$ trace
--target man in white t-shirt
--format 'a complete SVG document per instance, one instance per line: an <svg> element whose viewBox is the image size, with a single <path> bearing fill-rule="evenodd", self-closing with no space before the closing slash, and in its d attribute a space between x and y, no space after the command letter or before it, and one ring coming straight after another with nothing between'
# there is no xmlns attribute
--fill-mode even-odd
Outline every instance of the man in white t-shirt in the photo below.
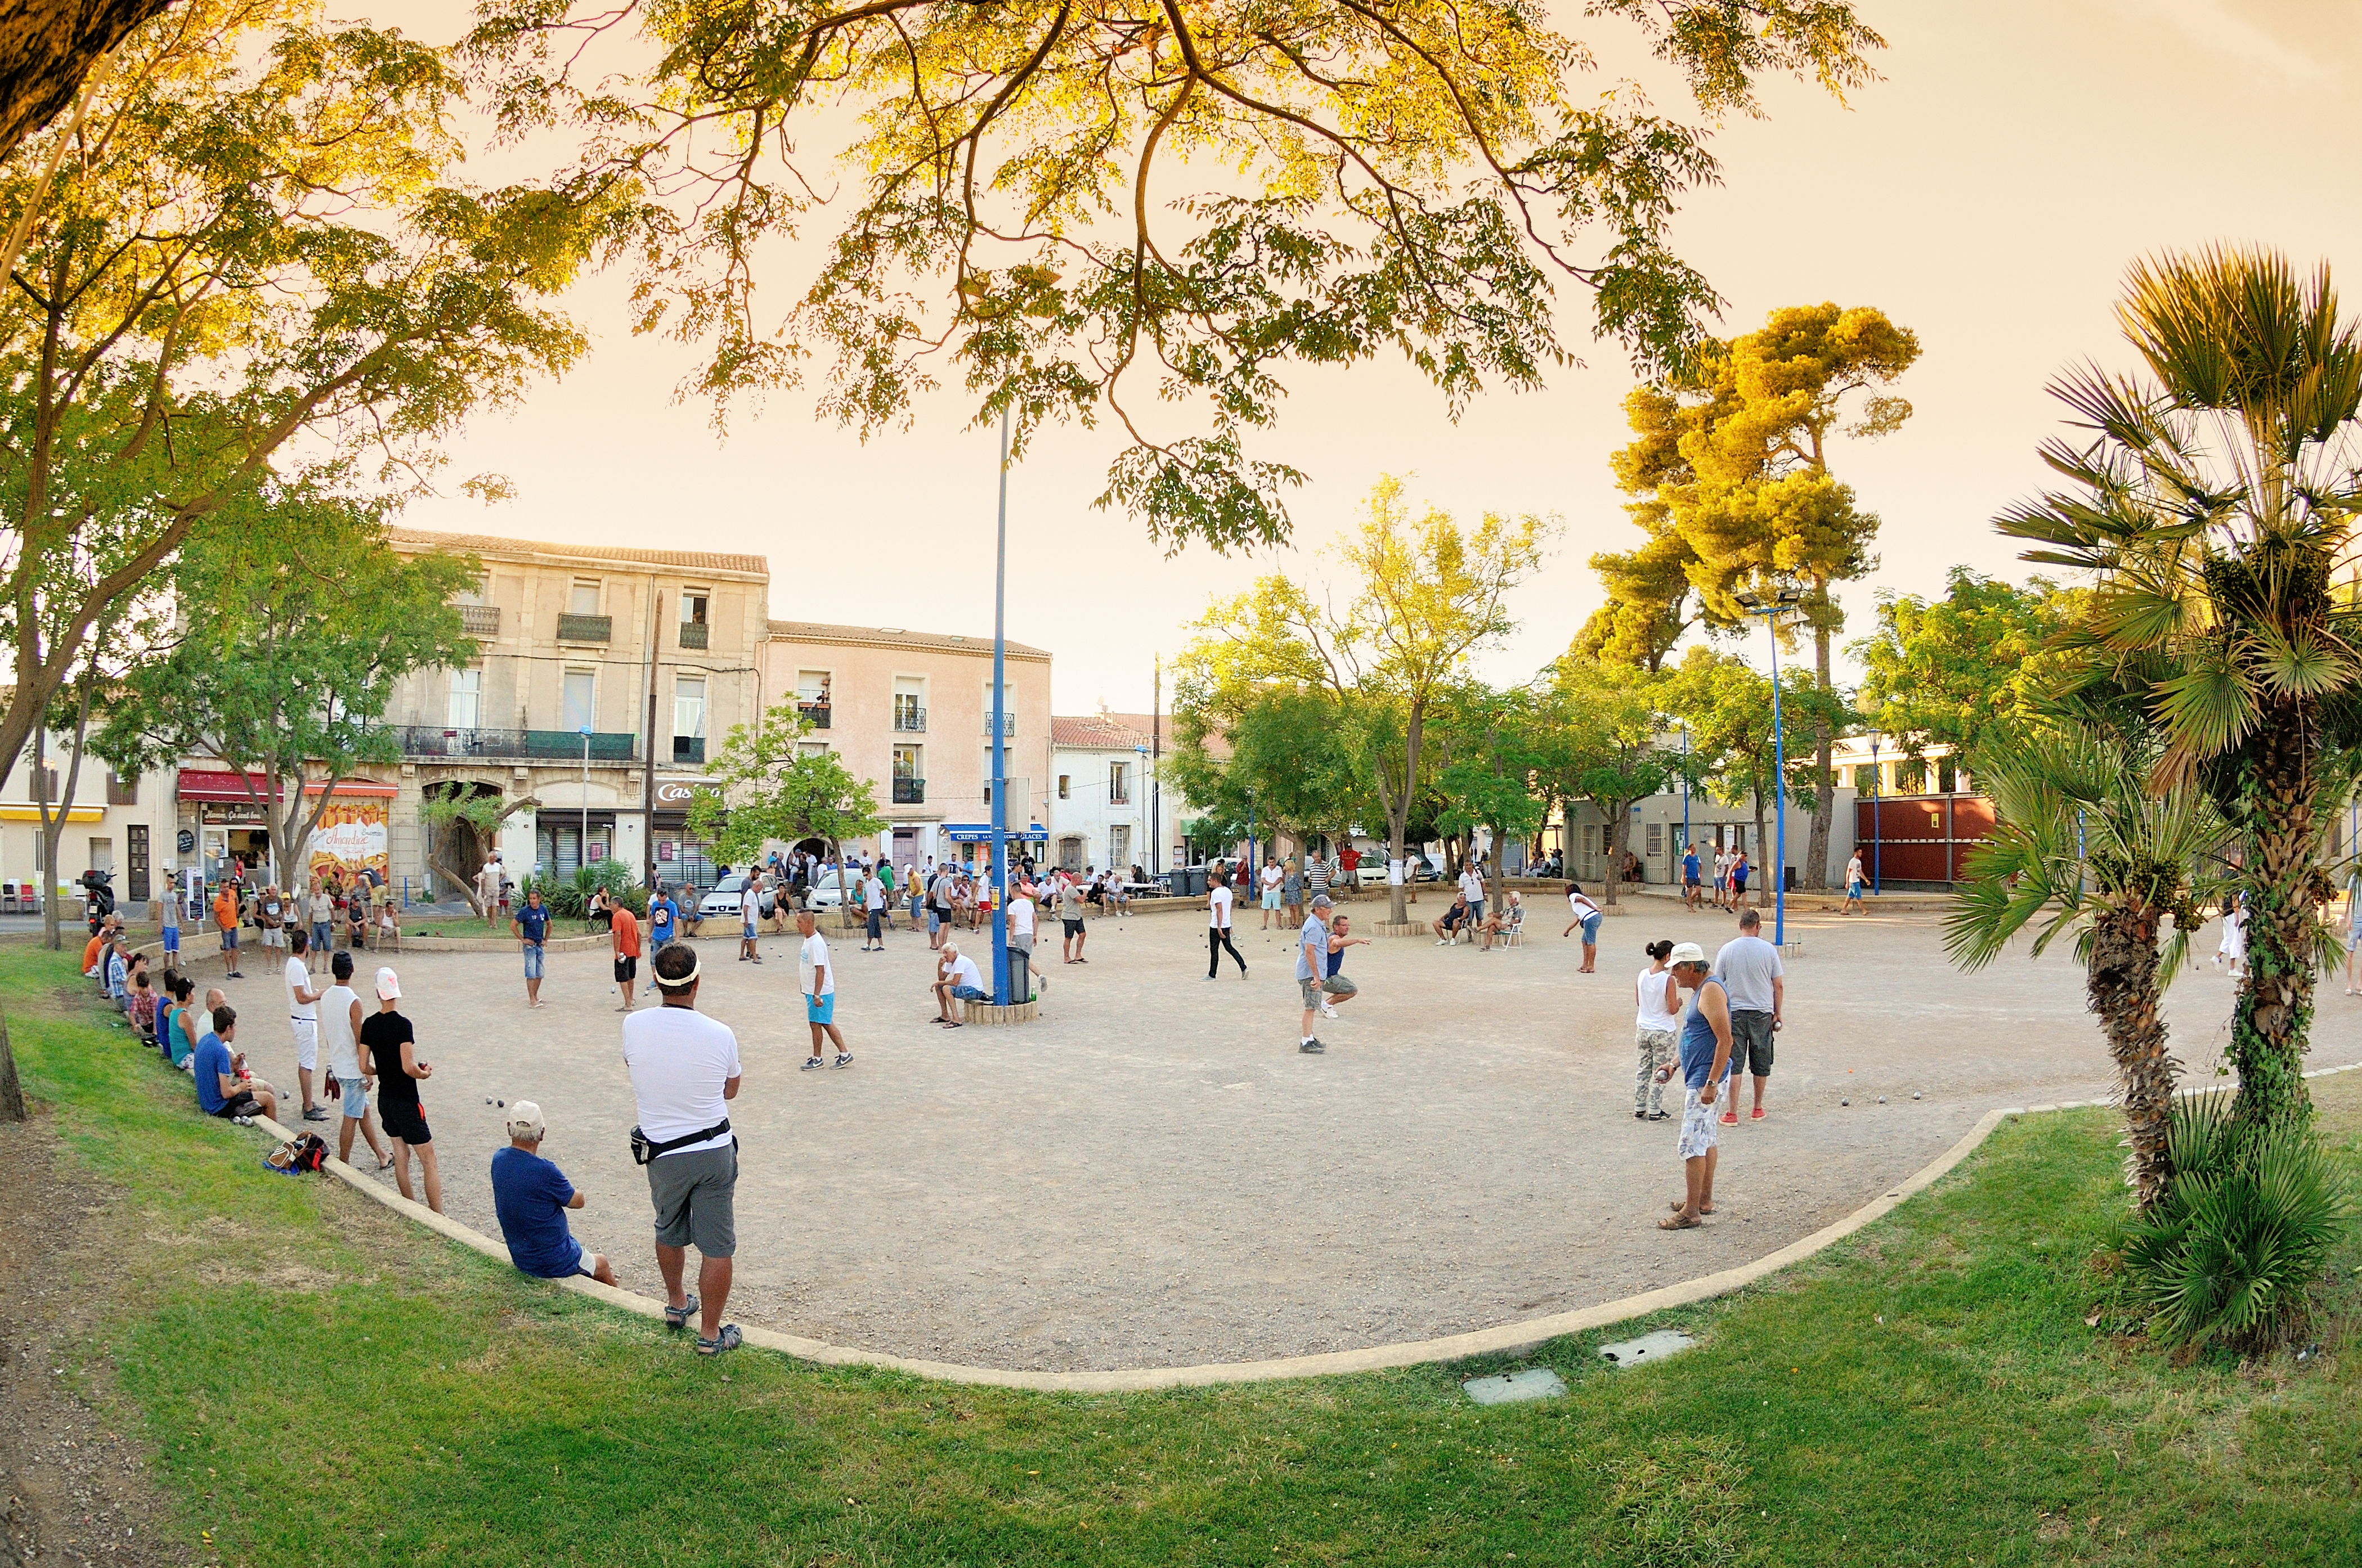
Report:
<svg viewBox="0 0 2362 1568"><path fill-rule="evenodd" d="M349 951L334 953L331 966L334 983L318 997L320 1042L339 1093L342 1117L338 1132L337 1158L348 1162L357 1128L376 1157L378 1170L391 1168L392 1155L381 1141L369 1099L374 1075L371 1063L363 1060L357 1037L365 1015L360 999L349 984L355 963Z"/></svg>
<svg viewBox="0 0 2362 1568"><path fill-rule="evenodd" d="M1007 945L1010 955L1012 1000L1020 1003L1030 1000L1032 990L1047 988L1046 977L1036 975L1032 959L1036 927L1036 885L1030 882L1013 883L1007 916Z"/></svg>
<svg viewBox="0 0 2362 1568"><path fill-rule="evenodd" d="M1738 1078L1744 1071L1753 1079L1753 1104L1750 1120L1765 1119L1763 1100L1772 1063L1774 1033L1780 1028L1784 999L1784 968L1777 948L1760 938L1760 912L1749 908L1739 916L1739 936L1723 946L1716 959L1712 977L1721 982L1728 999L1733 1043L1728 1069L1734 1091L1720 1118L1722 1125L1735 1125L1738 1121Z"/></svg>
<svg viewBox="0 0 2362 1568"><path fill-rule="evenodd" d="M866 915L865 939L862 951L883 951L882 937L888 902L886 885L874 868L866 872L860 883Z"/></svg>
<svg viewBox="0 0 2362 1568"><path fill-rule="evenodd" d="M740 960L750 959L758 964L762 962L757 941L757 925L763 880L761 873L750 873L742 888L741 900L742 937Z"/></svg>
<svg viewBox="0 0 2362 1568"><path fill-rule="evenodd" d="M1485 887L1479 865L1473 858L1462 862L1462 870L1459 879L1459 887L1462 896L1466 899L1472 921L1481 923L1485 909Z"/></svg>
<svg viewBox="0 0 2362 1568"><path fill-rule="evenodd" d="M823 1067L823 1037L836 1047L833 1067L843 1069L854 1060L834 1021L835 982L828 945L817 930L815 912L808 908L796 911L796 924L802 939L799 956L800 991L804 1000L811 1034L811 1054L803 1067L807 1071Z"/></svg>
<svg viewBox="0 0 2362 1568"><path fill-rule="evenodd" d="M646 1168L656 1220L656 1253L667 1291L666 1322L677 1330L699 1317L698 1353L710 1355L735 1348L743 1340L738 1327L721 1321L732 1283L738 1150L725 1104L740 1091L743 1072L735 1034L725 1025L695 1011L700 963L693 945L677 942L662 949L652 963L653 977L662 1006L629 1014L623 1026L623 1055L635 1096L639 1140L646 1145ZM686 1248L693 1244L701 1254L698 1296L684 1292Z"/></svg>
<svg viewBox="0 0 2362 1568"><path fill-rule="evenodd" d="M1270 929L1275 915L1280 916L1282 925L1286 924L1282 911L1281 892L1285 872L1277 863L1266 861L1260 874L1261 899L1260 904L1263 914L1263 929Z"/></svg>
<svg viewBox="0 0 2362 1568"><path fill-rule="evenodd" d="M1843 914L1858 915L1863 912L1861 901L1864 889L1864 868L1858 851L1850 856L1845 875L1847 894Z"/></svg>
<svg viewBox="0 0 2362 1568"><path fill-rule="evenodd" d="M1242 979L1246 978L1247 965L1231 940L1234 897L1226 870L1218 870L1209 886L1209 981L1218 980L1220 957L1226 949L1236 962Z"/></svg>
<svg viewBox="0 0 2362 1568"><path fill-rule="evenodd" d="M993 999L975 961L962 955L955 943L947 940L939 952L936 977L932 988L939 1007L938 1024L951 1027L963 1026L953 1009L954 1002L989 1003Z"/></svg>
<svg viewBox="0 0 2362 1568"><path fill-rule="evenodd" d="M289 933L291 952L282 970L294 1040L304 1121L328 1122L332 1113L314 1099L314 1077L318 1057L316 1005L321 993L313 988L305 959L308 949L308 933L299 926Z"/></svg>

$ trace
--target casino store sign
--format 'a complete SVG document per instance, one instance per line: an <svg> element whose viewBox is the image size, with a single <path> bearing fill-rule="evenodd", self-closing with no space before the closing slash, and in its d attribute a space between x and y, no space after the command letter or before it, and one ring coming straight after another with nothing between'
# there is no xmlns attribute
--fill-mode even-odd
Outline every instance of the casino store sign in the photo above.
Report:
<svg viewBox="0 0 2362 1568"><path fill-rule="evenodd" d="M687 812L696 793L710 786L704 779L659 778L655 786L654 795L655 809L661 812Z"/></svg>

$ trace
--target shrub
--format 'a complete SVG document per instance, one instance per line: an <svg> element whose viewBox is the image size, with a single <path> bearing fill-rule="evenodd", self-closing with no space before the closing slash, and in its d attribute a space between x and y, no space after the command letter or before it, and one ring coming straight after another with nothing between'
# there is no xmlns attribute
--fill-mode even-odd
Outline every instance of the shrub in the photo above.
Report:
<svg viewBox="0 0 2362 1568"><path fill-rule="evenodd" d="M2263 1354L2299 1332L2308 1314L2310 1292L2352 1219L2351 1201L2317 1137L2303 1124L2276 1122L2257 1129L2233 1121L2231 1096L2212 1094L2185 1099L2174 1106L2169 1136L2174 1179L2149 1214L2128 1222L2124 1234L2123 1255L2126 1289L2151 1336L2190 1353L2217 1345L2245 1354Z"/></svg>
<svg viewBox="0 0 2362 1568"><path fill-rule="evenodd" d="M525 879L517 894L520 900L536 889L555 916L568 919L586 919L589 901L595 889L604 886L613 901L631 909L635 916L645 917L648 900L648 891L638 884L628 866L615 860L602 860L578 868L571 878L533 876Z"/></svg>

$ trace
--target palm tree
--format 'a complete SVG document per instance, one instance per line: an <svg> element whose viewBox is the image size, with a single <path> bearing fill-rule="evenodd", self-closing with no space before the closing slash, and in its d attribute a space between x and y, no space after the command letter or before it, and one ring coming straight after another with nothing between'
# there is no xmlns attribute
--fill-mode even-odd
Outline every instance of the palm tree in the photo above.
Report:
<svg viewBox="0 0 2362 1568"><path fill-rule="evenodd" d="M2135 688L2163 740L2152 783L2161 788L2198 780L2236 836L2249 916L2250 968L2236 1000L2228 1054L2240 1077L2238 1115L2251 1125L2310 1114L2301 1068L2312 1015L2320 907L2331 892L2317 858L2334 803L2335 756L2362 734L2362 612L2331 587L2362 507L2356 434L2362 358L2355 324L2342 320L2327 267L2301 279L2278 253L2222 248L2136 264L2117 315L2148 370L2146 379L2084 368L2052 388L2092 434L2088 445L2046 441L2044 459L2076 487L2005 514L2001 532L2043 543L2024 558L2092 569L2101 580L2075 637L2092 656L2095 674Z"/></svg>
<svg viewBox="0 0 2362 1568"><path fill-rule="evenodd" d="M2071 934L2087 974L2087 1003L2102 1025L2118 1072L2127 1129L2127 1181L2146 1212L2170 1184L2169 1117L2176 1072L2159 1005L2165 986L2187 959L2188 945L2217 882L2205 873L2225 829L2203 790L2184 782L2153 795L2142 786L2158 748L2131 746L2098 726L2072 723L1979 761L1975 774L1995 801L2000 822L1992 838L1968 859L1968 878L1945 921L1946 950L1964 970L1980 969L2000 955L2024 928L2038 922L2031 950L2037 957L2061 934Z"/></svg>

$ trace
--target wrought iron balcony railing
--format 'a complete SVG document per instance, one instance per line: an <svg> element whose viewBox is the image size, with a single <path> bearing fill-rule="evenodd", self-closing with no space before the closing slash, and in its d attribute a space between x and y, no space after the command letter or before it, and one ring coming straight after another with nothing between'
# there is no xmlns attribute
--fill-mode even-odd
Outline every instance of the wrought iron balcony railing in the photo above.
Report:
<svg viewBox="0 0 2362 1568"><path fill-rule="evenodd" d="M710 626L704 622L681 622L679 627L678 646L683 649L706 650L709 646Z"/></svg>
<svg viewBox="0 0 2362 1568"><path fill-rule="evenodd" d="M926 729L926 709L922 707L898 706L894 712L893 728L897 732L923 733Z"/></svg>
<svg viewBox="0 0 2362 1568"><path fill-rule="evenodd" d="M612 618L607 616L562 613L557 618L557 635L559 641L604 643L612 641Z"/></svg>
<svg viewBox="0 0 2362 1568"><path fill-rule="evenodd" d="M922 805L925 801L925 780L917 778L897 777L891 781L891 800L894 805Z"/></svg>

